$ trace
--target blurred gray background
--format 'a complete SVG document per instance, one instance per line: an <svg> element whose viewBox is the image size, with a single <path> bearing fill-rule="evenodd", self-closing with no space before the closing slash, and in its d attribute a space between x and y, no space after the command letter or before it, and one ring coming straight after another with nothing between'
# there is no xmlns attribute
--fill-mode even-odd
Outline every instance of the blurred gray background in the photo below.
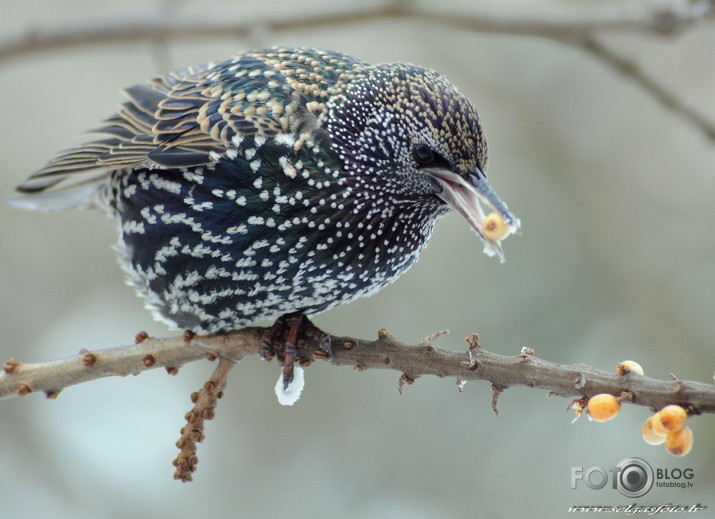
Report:
<svg viewBox="0 0 715 519"><path fill-rule="evenodd" d="M118 90L174 68L226 58L243 50L274 45L315 46L347 52L371 62L409 61L440 70L474 101L484 122L490 146L489 178L523 223L523 235L505 241L507 261L504 265L481 254L482 245L458 215L440 220L429 246L413 270L377 295L316 317L317 325L333 333L370 338L383 326L403 341L414 342L445 327L453 332L436 345L463 351L465 335L478 331L486 348L507 355L529 345L543 358L564 363L586 363L611 371L626 357L639 361L648 375L711 381L715 364L715 241L712 237L715 214L715 145L636 86L580 50L538 38L480 34L393 20L276 32L260 29L250 38L94 45L29 55L0 64L0 112L2 116L0 198L12 198L14 186L114 110L123 99ZM469 382L460 396L453 380L422 378L399 397L397 371L356 372L319 363L308 369L304 397L292 408L279 407L273 392L278 367L249 357L236 368L199 452L199 469L192 484L172 481L174 447L190 398L214 369L208 362L187 366L174 378L159 370L126 379L113 378L70 388L55 402L38 395L0 402L0 488L3 518L135 518L215 517L320 518L566 517L569 505L632 503L615 490L570 489L571 466L610 468L625 457L639 456L655 467L695 469L693 489L652 489L638 504L706 504L713 511L715 420L711 415L690 420L696 441L691 455L679 460L639 438L648 410L628 405L614 422L599 425L584 418L572 425L566 399L547 399L544 392L513 387L501 396L499 418L491 413L489 384ZM123 280L111 247L116 238L113 222L96 213L38 214L0 206L0 358L37 362L131 342L139 329L159 336L172 333L154 321ZM606 44L625 55L707 117L715 121L715 26L710 22L669 39L634 33L603 36ZM141 1L35 0L4 5L0 33L7 36L39 24L78 22L88 16L121 16L151 4ZM559 19L647 8L649 2L585 2L512 0L508 2L441 2L446 9ZM227 15L328 8L351 2L255 2L210 0L164 3L169 9L226 10Z"/></svg>

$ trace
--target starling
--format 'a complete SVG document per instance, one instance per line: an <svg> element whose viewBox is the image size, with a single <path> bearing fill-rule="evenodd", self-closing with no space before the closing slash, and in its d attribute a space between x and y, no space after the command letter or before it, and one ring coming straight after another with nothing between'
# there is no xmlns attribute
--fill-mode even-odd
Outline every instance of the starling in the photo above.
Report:
<svg viewBox="0 0 715 519"><path fill-rule="evenodd" d="M285 386L290 382L295 354L295 332L303 318L378 291L408 270L426 245L436 219L455 208L483 240L485 253L503 258L500 242L484 236L482 202L490 205L514 234L520 224L490 187L485 176L487 147L478 116L472 104L443 75L422 67L400 63L372 65L340 53L307 48L276 48L243 53L225 61L171 73L125 90L128 101L96 130L105 137L62 152L17 189L28 195L15 204L35 209L99 207L118 220L120 262L129 280L158 319L197 333L219 333L288 314L286 322L276 324L263 345L266 354L288 327L284 356Z"/></svg>

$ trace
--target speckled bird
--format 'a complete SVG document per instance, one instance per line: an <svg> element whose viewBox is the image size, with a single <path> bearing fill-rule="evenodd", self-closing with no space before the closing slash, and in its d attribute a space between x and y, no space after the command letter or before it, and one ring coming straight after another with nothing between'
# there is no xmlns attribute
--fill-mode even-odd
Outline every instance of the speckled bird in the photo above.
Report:
<svg viewBox="0 0 715 519"><path fill-rule="evenodd" d="M29 195L16 203L36 209L57 209L84 206L104 208L119 221L119 258L128 278L158 319L197 333L218 333L287 314L312 315L376 292L406 272L426 245L437 219L455 208L484 241L485 253L504 259L500 243L483 236L481 200L500 214L513 234L520 225L486 181L487 146L476 110L451 82L438 73L415 65L396 63L372 65L343 54L308 48L277 48L240 54L226 61L172 73L124 90L129 100L96 131L105 137L61 153L17 189Z"/></svg>

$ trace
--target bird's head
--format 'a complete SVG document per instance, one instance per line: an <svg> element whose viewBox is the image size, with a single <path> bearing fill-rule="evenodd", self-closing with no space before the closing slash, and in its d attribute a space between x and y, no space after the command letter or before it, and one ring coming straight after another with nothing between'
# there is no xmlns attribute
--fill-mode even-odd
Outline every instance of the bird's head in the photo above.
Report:
<svg viewBox="0 0 715 519"><path fill-rule="evenodd" d="M400 64L386 64L360 68L346 81L343 92L333 97L329 105L327 130L330 134L333 148L339 155L348 173L359 178L379 180L373 183L397 198L418 200L427 198L457 210L484 242L486 254L504 259L500 239L519 231L520 222L495 193L486 179L487 147L478 116L472 104L443 76L433 71L412 65ZM499 239L492 239L483 231L485 215L480 203L488 205L500 215L507 233Z"/></svg>

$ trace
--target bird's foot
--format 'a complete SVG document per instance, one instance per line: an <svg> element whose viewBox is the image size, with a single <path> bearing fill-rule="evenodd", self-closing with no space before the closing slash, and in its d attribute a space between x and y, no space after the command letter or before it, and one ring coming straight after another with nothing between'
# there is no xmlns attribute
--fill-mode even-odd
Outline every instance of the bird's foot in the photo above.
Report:
<svg viewBox="0 0 715 519"><path fill-rule="evenodd" d="M294 378L294 366L296 362L300 363L309 360L301 351L309 339L316 339L320 347L320 353L319 358L327 360L332 359L332 350L330 336L318 328L301 312L294 312L283 315L277 319L273 325L264 335L261 350L261 358L269 360L276 356L282 367L283 386L286 390Z"/></svg>

